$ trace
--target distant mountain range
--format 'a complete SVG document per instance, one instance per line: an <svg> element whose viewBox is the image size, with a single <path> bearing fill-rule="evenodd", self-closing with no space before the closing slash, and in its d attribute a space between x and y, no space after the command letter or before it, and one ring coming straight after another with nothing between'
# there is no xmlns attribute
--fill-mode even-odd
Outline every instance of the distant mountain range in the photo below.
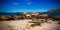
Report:
<svg viewBox="0 0 60 30"><path fill-rule="evenodd" d="M46 12L37 12L40 14L48 14L50 16L59 16L60 14L60 9L52 9ZM18 13L0 13L1 14L13 15L15 14L18 15L22 15L23 13L24 12L20 12ZM32 12L27 12L30 13Z"/></svg>
<svg viewBox="0 0 60 30"><path fill-rule="evenodd" d="M52 9L52 10L45 12L51 16L59 16L60 14L60 9Z"/></svg>

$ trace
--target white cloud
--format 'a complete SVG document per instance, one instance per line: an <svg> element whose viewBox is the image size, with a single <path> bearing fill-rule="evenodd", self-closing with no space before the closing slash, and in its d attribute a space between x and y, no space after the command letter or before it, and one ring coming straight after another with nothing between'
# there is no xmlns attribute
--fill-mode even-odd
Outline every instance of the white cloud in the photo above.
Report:
<svg viewBox="0 0 60 30"><path fill-rule="evenodd" d="M32 4L30 3L32 2L27 2L28 5Z"/></svg>
<svg viewBox="0 0 60 30"><path fill-rule="evenodd" d="M21 4L19 3L11 3L14 4Z"/></svg>
<svg viewBox="0 0 60 30"><path fill-rule="evenodd" d="M46 12L48 10L46 9L36 9L41 12Z"/></svg>

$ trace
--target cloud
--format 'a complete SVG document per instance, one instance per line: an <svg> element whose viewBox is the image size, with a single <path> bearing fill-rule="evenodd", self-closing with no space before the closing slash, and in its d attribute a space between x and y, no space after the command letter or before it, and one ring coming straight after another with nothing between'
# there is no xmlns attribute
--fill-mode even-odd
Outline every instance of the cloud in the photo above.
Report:
<svg viewBox="0 0 60 30"><path fill-rule="evenodd" d="M16 5L21 3L13 3L11 4L16 4Z"/></svg>
<svg viewBox="0 0 60 30"><path fill-rule="evenodd" d="M32 4L30 3L32 2L27 2L28 5Z"/></svg>
<svg viewBox="0 0 60 30"><path fill-rule="evenodd" d="M46 9L36 9L41 12L45 12L49 10Z"/></svg>

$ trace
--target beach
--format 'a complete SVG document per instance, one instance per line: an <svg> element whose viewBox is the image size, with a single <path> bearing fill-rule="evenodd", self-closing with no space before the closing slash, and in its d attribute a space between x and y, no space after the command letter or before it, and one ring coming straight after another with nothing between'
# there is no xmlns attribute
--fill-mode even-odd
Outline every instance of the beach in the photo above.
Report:
<svg viewBox="0 0 60 30"><path fill-rule="evenodd" d="M28 23L32 20L30 19L26 19L24 20L18 20L12 21L14 20L10 21L0 21L0 30L60 30L60 23L59 25L57 21L51 21L51 23L45 23L47 22L41 23L41 26L34 26L36 27L29 26L34 23Z"/></svg>

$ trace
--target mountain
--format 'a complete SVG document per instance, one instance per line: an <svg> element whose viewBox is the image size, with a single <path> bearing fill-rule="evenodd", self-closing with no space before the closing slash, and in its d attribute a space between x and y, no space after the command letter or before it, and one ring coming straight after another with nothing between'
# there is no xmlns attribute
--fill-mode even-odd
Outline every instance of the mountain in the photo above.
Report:
<svg viewBox="0 0 60 30"><path fill-rule="evenodd" d="M46 13L51 16L59 16L60 14L60 9L53 9L46 12Z"/></svg>

